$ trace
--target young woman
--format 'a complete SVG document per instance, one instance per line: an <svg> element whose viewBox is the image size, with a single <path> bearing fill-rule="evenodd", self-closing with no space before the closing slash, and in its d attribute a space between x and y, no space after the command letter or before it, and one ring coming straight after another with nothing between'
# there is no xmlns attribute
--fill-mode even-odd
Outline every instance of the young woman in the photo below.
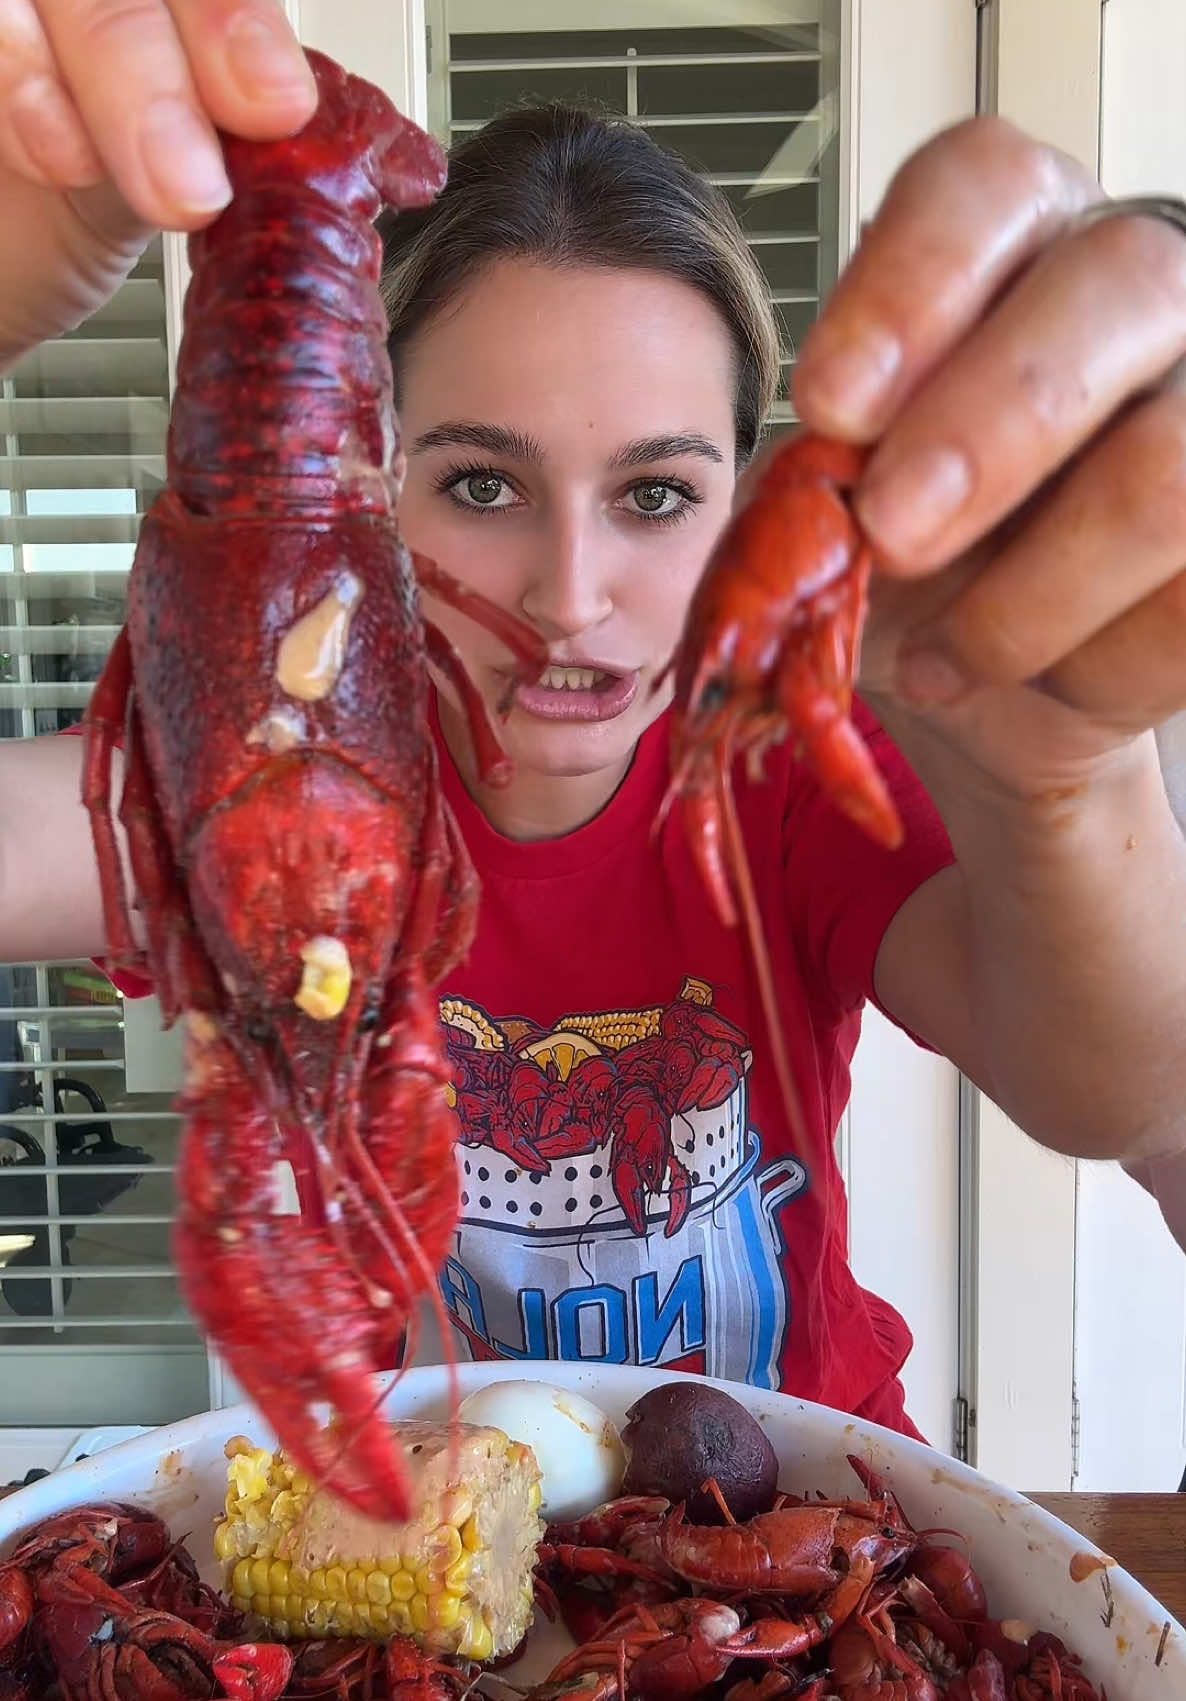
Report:
<svg viewBox="0 0 1186 1701"><path fill-rule="evenodd" d="M908 162L800 354L793 398L809 426L877 446L856 500L883 564L864 654L861 719L908 825L905 848L884 854L842 820L784 749L738 797L793 1064L808 1100L807 1146L791 1146L743 939L718 923L698 881L678 813L652 831L665 781L667 687L654 691L709 549L731 510L773 392L777 349L758 274L719 198L630 128L562 112L508 114L459 151L440 202L391 230L388 295L407 476L400 516L408 541L534 625L552 647L548 676L517 694L503 733L516 775L504 792L480 784L448 682L434 707L446 788L484 886L479 940L441 993L462 1133L463 1222L443 1282L463 1340L477 1355L635 1359L762 1381L909 1429L897 1376L911 1343L903 1320L856 1284L846 1263L844 1204L832 1146L865 1000L955 1061L1036 1138L1065 1153L1169 1162L1186 1146L1186 851L1165 795L1152 729L1186 703L1186 401L1164 380L1186 348L1186 239L1153 219L1076 223L1100 192L1072 163L996 122L944 134ZM226 200L211 127L282 135L309 111L300 60L268 5L141 7L134 27L118 9L40 0L15 48L0 131L0 351L7 360L95 309L154 224L200 226ZM102 953L102 923L73 739L0 745L0 959ZM483 633L435 607L492 707L504 692L506 659ZM37 903L51 869L55 905Z"/></svg>

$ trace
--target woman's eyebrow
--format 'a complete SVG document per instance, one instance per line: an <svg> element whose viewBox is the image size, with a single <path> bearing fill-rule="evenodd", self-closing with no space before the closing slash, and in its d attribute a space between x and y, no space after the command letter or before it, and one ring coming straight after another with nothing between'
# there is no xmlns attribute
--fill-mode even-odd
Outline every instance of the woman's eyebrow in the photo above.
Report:
<svg viewBox="0 0 1186 1701"><path fill-rule="evenodd" d="M719 447L710 439L698 433L676 433L632 440L616 452L609 464L615 468L624 468L685 455L696 455L717 463L723 463L725 457Z"/></svg>
<svg viewBox="0 0 1186 1701"><path fill-rule="evenodd" d="M409 446L408 453L415 454L437 447L460 446L481 449L493 454L526 462L542 463L544 456L543 449L537 439L517 429L486 422L457 420L441 422L420 434Z"/></svg>

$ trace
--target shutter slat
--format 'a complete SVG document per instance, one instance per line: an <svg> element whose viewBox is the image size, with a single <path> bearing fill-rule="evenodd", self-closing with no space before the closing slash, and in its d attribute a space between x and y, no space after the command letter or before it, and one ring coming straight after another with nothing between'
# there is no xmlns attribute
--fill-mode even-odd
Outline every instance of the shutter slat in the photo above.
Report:
<svg viewBox="0 0 1186 1701"><path fill-rule="evenodd" d="M818 51L804 50L773 51L766 52L706 54L652 54L646 53L572 57L545 57L529 59L504 58L488 60L449 60L448 74L479 72L519 72L531 74L541 70L642 69L661 67L712 69L718 66L819 63L821 57Z"/></svg>
<svg viewBox="0 0 1186 1701"><path fill-rule="evenodd" d="M176 1274L170 1265L89 1265L77 1263L72 1260L67 1270L49 1265L30 1265L4 1268L3 1281L41 1279L64 1275L68 1280L125 1279L163 1279L176 1282Z"/></svg>
<svg viewBox="0 0 1186 1701"><path fill-rule="evenodd" d="M168 404L164 397L138 397L126 395L106 397L0 398L0 431L18 434L126 435L145 439L144 448L159 452L164 440L168 423Z"/></svg>
<svg viewBox="0 0 1186 1701"><path fill-rule="evenodd" d="M15 456L0 456L0 487L18 491L38 489L67 490L94 489L132 489L156 492L165 483L166 467L164 454L98 455L81 454L76 456L19 454Z"/></svg>
<svg viewBox="0 0 1186 1701"><path fill-rule="evenodd" d="M151 337L76 338L68 342L60 340L44 344L23 357L12 369L12 381L17 392L58 396L126 396L129 391L158 397L168 392L167 351L162 336Z"/></svg>
<svg viewBox="0 0 1186 1701"><path fill-rule="evenodd" d="M16 684L0 683L0 709L20 710L25 708L62 710L85 708L93 690L93 683L43 682Z"/></svg>
<svg viewBox="0 0 1186 1701"><path fill-rule="evenodd" d="M87 326L133 325L151 327L152 331L159 333L163 327L165 318L165 302L162 278L149 276L131 277L123 284L113 297L88 319Z"/></svg>
<svg viewBox="0 0 1186 1701"><path fill-rule="evenodd" d="M135 543L139 529L139 515L60 514L48 515L0 516L0 543L21 544L64 544Z"/></svg>
<svg viewBox="0 0 1186 1701"><path fill-rule="evenodd" d="M56 1217L51 1215L0 1216L0 1231L8 1229L47 1227L55 1223L70 1226L95 1225L94 1215L76 1216L64 1214ZM105 1229L110 1226L166 1226L173 1220L171 1215L121 1214L104 1211L101 1221ZM0 1203L4 1197L0 1188ZM4 1173L0 1170L0 1183Z"/></svg>
<svg viewBox="0 0 1186 1701"><path fill-rule="evenodd" d="M94 1165L37 1165L21 1163L19 1174L23 1176L85 1176L94 1178L96 1171ZM177 1166L165 1164L140 1165L103 1163L102 1175L118 1174L148 1177L173 1174ZM0 1169L0 1179L4 1175Z"/></svg>
<svg viewBox="0 0 1186 1701"><path fill-rule="evenodd" d="M127 568L108 570L101 569L79 570L53 570L30 572L0 571L0 596L25 598L30 601L53 599L122 599L127 577Z"/></svg>
<svg viewBox="0 0 1186 1701"><path fill-rule="evenodd" d="M787 232L752 233L745 238L749 247L759 247L780 244L795 244L818 243L820 239L817 232Z"/></svg>
<svg viewBox="0 0 1186 1701"><path fill-rule="evenodd" d="M0 654L32 656L90 654L106 655L119 632L119 627L112 624L85 625L80 623L64 623L59 625L18 627L0 625Z"/></svg>
<svg viewBox="0 0 1186 1701"><path fill-rule="evenodd" d="M169 1316L141 1312L137 1313L90 1316L75 1316L68 1311L54 1318L40 1317L3 1316L2 1330L38 1330L42 1332L107 1329L119 1331L121 1342L106 1349L112 1353L129 1350L122 1344L127 1332L136 1329L183 1329L197 1337L193 1322L189 1316ZM56 1273L66 1280L72 1280L72 1270L68 1267ZM69 1353L70 1347L55 1344L53 1351ZM15 1272L5 1271L5 1279Z"/></svg>
<svg viewBox="0 0 1186 1701"><path fill-rule="evenodd" d="M639 114L631 116L631 122L644 129L677 127L689 128L764 125L777 124L786 127L819 121L819 110L806 111L777 113L739 113ZM450 120L450 130L456 134L476 132L485 126L486 118Z"/></svg>

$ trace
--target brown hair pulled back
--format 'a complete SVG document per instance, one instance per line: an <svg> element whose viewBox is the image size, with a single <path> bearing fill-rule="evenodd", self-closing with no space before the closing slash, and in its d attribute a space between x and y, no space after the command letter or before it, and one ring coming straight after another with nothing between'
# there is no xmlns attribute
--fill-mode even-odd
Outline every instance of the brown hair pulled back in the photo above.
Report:
<svg viewBox="0 0 1186 1701"><path fill-rule="evenodd" d="M450 151L448 184L431 208L380 219L385 248L382 290L390 325L389 346L398 377L398 352L489 263L503 257L533 258L548 264L642 269L670 276L698 290L715 306L729 329L736 353L735 423L739 464L751 457L777 390L779 343L766 285L726 197L627 120L560 103L510 108Z"/></svg>

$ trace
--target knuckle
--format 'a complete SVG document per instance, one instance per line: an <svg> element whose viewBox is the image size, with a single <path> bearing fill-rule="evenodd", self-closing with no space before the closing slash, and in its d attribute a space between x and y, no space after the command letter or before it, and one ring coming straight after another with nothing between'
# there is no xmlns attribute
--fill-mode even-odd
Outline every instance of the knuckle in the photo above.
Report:
<svg viewBox="0 0 1186 1701"><path fill-rule="evenodd" d="M80 11L77 21L79 35L88 49L103 53L132 54L132 58L141 58L145 42L158 41L168 20L160 0L92 0Z"/></svg>
<svg viewBox="0 0 1186 1701"><path fill-rule="evenodd" d="M1049 660L1042 646L1042 629L1034 620L1018 620L1018 608L1011 596L1007 602L997 595L990 578L971 588L946 617L944 638L947 647L969 677L989 683L1005 683L1028 679L1039 673Z"/></svg>
<svg viewBox="0 0 1186 1701"><path fill-rule="evenodd" d="M1050 145L1036 140L1007 119L985 114L960 121L932 139L906 161L896 179L906 189L929 190L937 177L949 178L963 196L972 188L987 202L1002 192L1048 211L1078 204L1090 179L1077 162Z"/></svg>
<svg viewBox="0 0 1186 1701"><path fill-rule="evenodd" d="M1081 239L1089 260L1112 273L1136 284L1142 293L1162 297L1181 317L1186 332L1186 235L1156 216L1118 216L1103 219L1082 232Z"/></svg>
<svg viewBox="0 0 1186 1701"><path fill-rule="evenodd" d="M1141 546L1162 555L1186 552L1186 395L1168 393L1143 406L1120 431L1111 452L1109 505L1135 529Z"/></svg>

